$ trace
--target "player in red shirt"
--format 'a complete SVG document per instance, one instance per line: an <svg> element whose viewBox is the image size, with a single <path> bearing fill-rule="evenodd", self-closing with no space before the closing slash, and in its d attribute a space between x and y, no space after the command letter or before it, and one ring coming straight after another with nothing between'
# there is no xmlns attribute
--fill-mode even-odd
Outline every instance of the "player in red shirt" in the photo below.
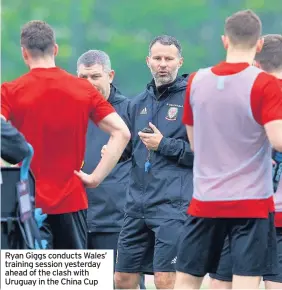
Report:
<svg viewBox="0 0 282 290"><path fill-rule="evenodd" d="M34 157L31 165L36 181L36 207L42 208L44 213L48 214L47 221L49 233L46 237L48 244L47 248L64 249L82 249L87 247L86 241L87 231L85 212L88 206L84 185L91 187L97 187L115 166L129 140L130 136L128 128L109 103L105 101L101 94L86 80L80 79L55 66L55 57L58 51L53 29L46 23L41 21L31 21L22 27L21 36L21 45L23 58L30 71L12 82L1 84L1 114L6 120L10 120L15 127L24 134L27 140L34 148ZM88 175L80 171L84 156L86 132L89 118L111 136L108 145L108 150L92 174Z"/></svg>
<svg viewBox="0 0 282 290"><path fill-rule="evenodd" d="M271 34L264 36L264 43L263 48L260 53L257 54L255 60L255 65L260 68L278 78L281 87L282 89L282 36L280 35ZM278 263L278 274L270 275L266 275L263 277L266 289L282 289L282 181L280 181L274 197L275 203L275 214L276 236L277 241ZM212 289L232 289L232 261L229 249L229 241L226 240L217 270L215 274L210 274L211 278L211 283L210 285Z"/></svg>
<svg viewBox="0 0 282 290"><path fill-rule="evenodd" d="M200 70L189 78L184 109L183 122L187 127L188 137L194 149L194 194L188 210L189 215L179 242L179 248L177 262L176 289L199 289L203 278L208 273L215 273L225 239L228 235L233 263L233 288L245 288L254 289L259 287L260 276L277 272L277 257L273 211L274 211L272 177L271 146L282 152L282 93L276 78L251 65L257 52L261 50L263 43L261 37L261 20L251 10L237 12L227 19L225 25L225 34L222 38L227 54L226 61L213 67Z"/></svg>

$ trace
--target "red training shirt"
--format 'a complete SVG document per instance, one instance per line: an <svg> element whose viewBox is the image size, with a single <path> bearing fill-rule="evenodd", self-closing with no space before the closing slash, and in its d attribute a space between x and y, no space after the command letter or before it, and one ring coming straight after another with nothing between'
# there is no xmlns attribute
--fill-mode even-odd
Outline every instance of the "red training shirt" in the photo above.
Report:
<svg viewBox="0 0 282 290"><path fill-rule="evenodd" d="M59 214L73 212L88 208L88 202L84 186L78 177L74 174L74 170L79 171L84 157L87 127L90 117L96 124L115 110L87 80L78 78L57 67L51 68L36 68L12 82L2 84L1 97L1 114L23 133L27 140L34 147L34 155L31 166L36 182L36 207L42 208L44 213L51 214Z"/></svg>
<svg viewBox="0 0 282 290"><path fill-rule="evenodd" d="M277 227L281 227L282 229L282 212L276 212L275 215L275 226ZM282 79L279 79L279 82L282 90ZM281 193L277 193L275 194L279 194ZM281 180L280 181L281 183Z"/></svg>

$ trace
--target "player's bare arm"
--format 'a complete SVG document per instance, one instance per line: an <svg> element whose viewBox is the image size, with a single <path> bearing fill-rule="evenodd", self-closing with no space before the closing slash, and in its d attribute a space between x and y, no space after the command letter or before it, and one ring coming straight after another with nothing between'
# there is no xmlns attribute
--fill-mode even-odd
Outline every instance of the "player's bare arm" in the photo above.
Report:
<svg viewBox="0 0 282 290"><path fill-rule="evenodd" d="M102 158L100 162L92 174L89 175L81 171L75 173L79 176L86 186L91 187L97 187L111 171L115 166L120 158L124 150L130 139L130 133L128 128L120 116L116 113L112 113L108 115L98 123L98 127L110 135L109 141L107 145L107 149L104 153Z"/></svg>
<svg viewBox="0 0 282 290"><path fill-rule="evenodd" d="M264 125L266 132L266 133L273 148L277 150L278 151L282 152L282 120L276 120L274 121L268 122L268 123Z"/></svg>
<svg viewBox="0 0 282 290"><path fill-rule="evenodd" d="M186 125L186 127L188 138L190 145L192 151L194 151L194 143L193 130L193 126L190 126Z"/></svg>

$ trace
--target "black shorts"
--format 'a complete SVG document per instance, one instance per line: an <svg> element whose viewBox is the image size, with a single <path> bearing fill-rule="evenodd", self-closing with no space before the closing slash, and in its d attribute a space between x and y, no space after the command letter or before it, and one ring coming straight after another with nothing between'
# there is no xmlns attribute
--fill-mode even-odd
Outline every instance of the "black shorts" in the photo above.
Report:
<svg viewBox="0 0 282 290"><path fill-rule="evenodd" d="M242 276L261 276L274 273L276 274L278 270L277 257L276 233L274 225L274 217L271 213L268 219L248 218L199 218L190 216L186 222L182 233L179 240L178 258L176 267L177 271L182 272L196 276L202 277L209 273L213 274L217 272L224 243L227 236L230 242L230 250L232 262L232 274Z"/></svg>
<svg viewBox="0 0 282 290"><path fill-rule="evenodd" d="M116 272L135 273L146 273L150 274L154 272L175 272L175 267L177 259L177 241L185 221L170 219L139 219L126 216L124 222L124 224L119 237L116 267Z"/></svg>
<svg viewBox="0 0 282 290"><path fill-rule="evenodd" d="M42 226L40 230L42 239L47 242L47 249L87 249L87 229L86 214L86 210L82 210L75 212L62 214L58 214L48 215Z"/></svg>
<svg viewBox="0 0 282 290"><path fill-rule="evenodd" d="M117 245L119 236L119 232L91 232L93 233L88 233L88 249L107 250L113 250L114 252L114 265L116 261Z"/></svg>
<svg viewBox="0 0 282 290"><path fill-rule="evenodd" d="M281 228L276 228L277 247L278 257L278 272L277 274L269 275L264 275L263 279L265 280L263 281L269 281L282 283L282 228L280 227Z"/></svg>
<svg viewBox="0 0 282 290"><path fill-rule="evenodd" d="M232 268L233 266L230 252L229 241L230 240L226 239L223 250L222 251L219 264L216 273L212 274L210 274L210 277L218 280L223 281L232 282L232 275L233 277ZM270 275L264 275L263 277L264 281L269 281L282 283L282 228L276 228L277 249L278 255L278 274Z"/></svg>
<svg viewBox="0 0 282 290"><path fill-rule="evenodd" d="M226 238L223 249L222 250L221 255L216 273L210 273L209 275L210 277L221 281L232 282L232 276L233 278L232 269L233 266L231 257L229 241L228 237L226 237Z"/></svg>
<svg viewBox="0 0 282 290"><path fill-rule="evenodd" d="M88 234L88 249L107 250L113 250L114 252L114 266L116 263L117 247L119 235L121 233L117 232L93 232ZM145 279L144 275L141 275L140 282L140 289L146 289L145 284Z"/></svg>

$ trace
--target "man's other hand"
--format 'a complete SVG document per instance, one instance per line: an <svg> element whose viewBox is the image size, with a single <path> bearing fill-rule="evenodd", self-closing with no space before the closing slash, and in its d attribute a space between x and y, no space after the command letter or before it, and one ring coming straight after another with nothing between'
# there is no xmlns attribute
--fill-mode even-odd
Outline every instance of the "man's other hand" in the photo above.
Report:
<svg viewBox="0 0 282 290"><path fill-rule="evenodd" d="M96 188L100 183L100 182L96 180L94 176L91 174L87 174L84 172L80 170L78 173L78 171L74 171L74 172L81 180L86 187L91 188Z"/></svg>
<svg viewBox="0 0 282 290"><path fill-rule="evenodd" d="M156 151L158 148L161 141L163 137L162 133L157 129L157 127L150 122L149 125L151 127L154 132L155 133L144 133L140 131L138 134L141 140L144 144L148 150L152 150Z"/></svg>

